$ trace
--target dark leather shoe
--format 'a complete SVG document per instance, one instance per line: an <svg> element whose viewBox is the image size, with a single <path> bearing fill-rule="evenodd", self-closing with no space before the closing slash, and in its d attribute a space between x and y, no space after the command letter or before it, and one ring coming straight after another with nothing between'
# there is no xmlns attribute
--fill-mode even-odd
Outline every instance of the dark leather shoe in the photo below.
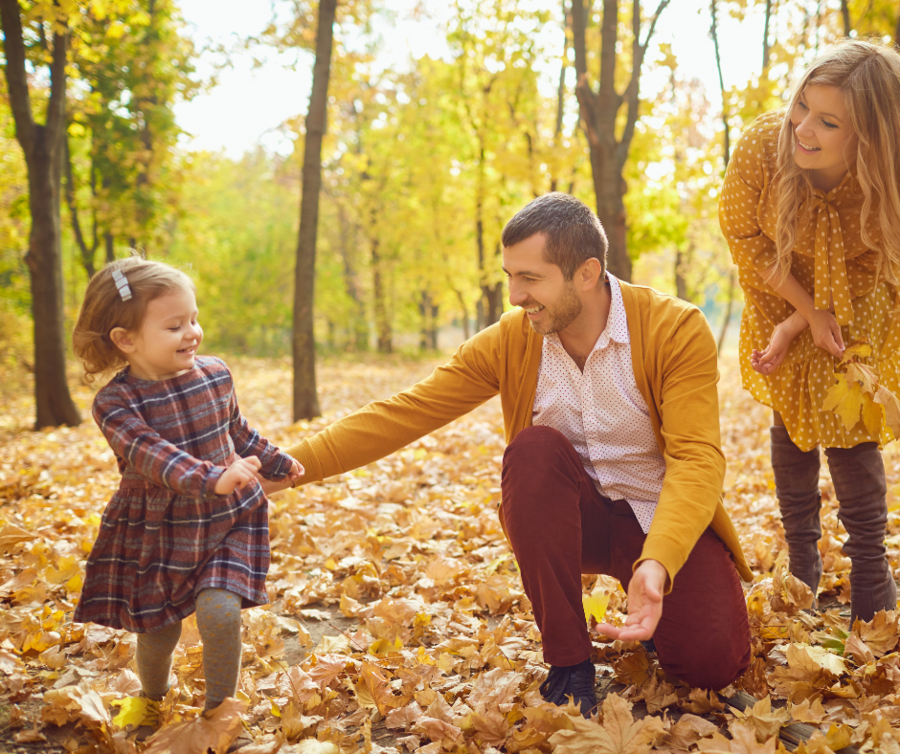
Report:
<svg viewBox="0 0 900 754"><path fill-rule="evenodd" d="M540 693L547 702L563 706L568 703L568 697L571 696L585 718L588 718L597 705L595 690L595 669L591 660L587 659L581 663L571 666L551 666L546 680L540 687Z"/></svg>

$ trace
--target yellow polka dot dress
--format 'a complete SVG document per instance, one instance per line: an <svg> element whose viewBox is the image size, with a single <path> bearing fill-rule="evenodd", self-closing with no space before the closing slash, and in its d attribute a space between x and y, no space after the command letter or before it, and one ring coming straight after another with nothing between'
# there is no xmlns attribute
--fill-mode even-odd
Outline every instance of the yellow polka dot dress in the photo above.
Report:
<svg viewBox="0 0 900 754"><path fill-rule="evenodd" d="M740 329L740 361L743 385L756 400L780 413L792 441L805 452L816 446L848 448L870 440L884 444L894 438L885 425L875 437L860 422L848 431L834 412L820 410L828 389L835 383L834 373L837 359L814 345L809 327L793 341L781 366L772 375L764 376L752 370L750 359L753 349L763 350L771 340L774 328L795 310L758 275L776 261L777 196L773 188L778 133L784 116L783 110L762 115L742 136L729 163L719 205L719 221L732 253L746 301ZM849 172L838 186L826 193L815 189L811 200L801 205L791 269L792 274L814 299L816 308L829 309L832 301L845 343L866 336L874 347L869 363L878 370L881 383L896 394L900 394L900 319L895 312L900 311L897 288L876 275L878 253L866 247L861 238L862 192L854 171Z"/></svg>

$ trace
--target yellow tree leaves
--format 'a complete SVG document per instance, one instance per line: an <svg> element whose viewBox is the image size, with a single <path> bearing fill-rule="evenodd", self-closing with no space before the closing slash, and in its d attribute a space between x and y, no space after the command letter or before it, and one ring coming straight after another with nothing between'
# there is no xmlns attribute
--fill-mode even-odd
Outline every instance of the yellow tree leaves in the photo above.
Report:
<svg viewBox="0 0 900 754"><path fill-rule="evenodd" d="M852 430L861 420L870 435L879 437L883 419L894 437L900 436L900 403L888 389L880 385L876 371L861 360L870 357L873 350L866 339L853 341L846 349L838 367L844 370L833 373L837 381L828 391L821 407L821 411L833 411L839 416L846 430Z"/></svg>
<svg viewBox="0 0 900 754"><path fill-rule="evenodd" d="M631 714L631 704L615 694L610 694L604 701L602 707L602 720L600 724L579 718L573 718L574 729L558 731L549 738L554 754L642 754L651 751L654 742L664 731L664 725L658 717L649 717L636 721Z"/></svg>
<svg viewBox="0 0 900 754"><path fill-rule="evenodd" d="M807 613L810 591L789 577L768 464L766 415L741 393L736 372L724 361L722 386L723 434L729 466L725 500L745 543L759 541L769 557L756 559L757 581L746 589L754 644L750 670L736 685L764 701L739 717L715 692L690 688L663 673L657 659L637 644L591 638L602 686L613 680L623 684L618 697L606 697L592 721L542 702L538 689L546 673L539 633L495 512L503 446L501 407L494 404L399 453L356 473L272 497L270 511L273 558L268 583L273 604L243 612L244 659L239 693L258 754L273 751L282 740L295 752L342 754L473 751L502 752L636 750L772 751L785 712L819 728L822 747L846 740L872 751L887 751L900 731L898 614L889 613L853 627L838 613L849 564L840 554L835 507L825 480L822 552L826 568L819 604L835 603L827 612ZM0 577L0 700L13 708L25 698L43 699L42 716L13 712L21 741L51 739L65 729L84 746L111 752L125 732L117 723L132 721L140 685L131 667L135 638L121 631L69 623L76 595L67 585L74 558L81 564L117 475L95 427L46 433L16 432L0 437L0 494L5 494L0 536L5 555ZM322 419L292 430L276 396L288 373L280 363L237 360L232 364L241 387L244 412L277 443L294 440L372 398L383 397L429 373L432 364L325 363ZM165 731L198 718L204 693L199 633L187 620L175 660L174 689L164 708ZM586 577L586 604L599 612L608 595L605 618L621 619L627 598L611 578ZM898 567L897 514L890 515L889 555ZM196 723L189 730L218 746L215 733ZM171 733L161 739L168 747L194 738ZM895 474L888 448L888 475Z"/></svg>

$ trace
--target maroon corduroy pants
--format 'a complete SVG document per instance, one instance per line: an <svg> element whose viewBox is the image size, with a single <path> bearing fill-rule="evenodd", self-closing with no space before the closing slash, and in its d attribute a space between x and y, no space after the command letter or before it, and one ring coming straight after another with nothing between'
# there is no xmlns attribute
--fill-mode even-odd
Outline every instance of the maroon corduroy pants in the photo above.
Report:
<svg viewBox="0 0 900 754"><path fill-rule="evenodd" d="M582 605L581 574L608 574L618 579L626 590L646 537L627 501L607 499L598 492L571 443L557 430L540 425L522 430L505 451L502 472L502 516L543 641L543 656L550 665L567 666L579 663L591 656L591 646ZM726 547L711 529L705 530L674 580L672 591L663 598L662 616L653 638L661 668L691 685L711 689L722 689L741 675L751 660L749 623L745 600L735 566Z"/></svg>

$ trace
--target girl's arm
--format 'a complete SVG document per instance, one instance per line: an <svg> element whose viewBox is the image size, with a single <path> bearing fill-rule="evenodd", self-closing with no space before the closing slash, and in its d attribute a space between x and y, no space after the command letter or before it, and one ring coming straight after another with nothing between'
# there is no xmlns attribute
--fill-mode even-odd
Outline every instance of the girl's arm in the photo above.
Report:
<svg viewBox="0 0 900 754"><path fill-rule="evenodd" d="M291 457L270 442L251 427L240 411L235 392L232 385L231 406L231 415L229 425L229 431L237 454L243 458L254 456L260 459L261 465L258 476L266 479L298 481L303 472L302 466ZM278 489L283 489L294 484L288 483Z"/></svg>
<svg viewBox="0 0 900 754"><path fill-rule="evenodd" d="M214 495L216 486L226 468L196 458L160 436L129 404L123 396L101 392L95 401L93 410L96 421L113 451L138 473L153 483L184 496L202 498Z"/></svg>

